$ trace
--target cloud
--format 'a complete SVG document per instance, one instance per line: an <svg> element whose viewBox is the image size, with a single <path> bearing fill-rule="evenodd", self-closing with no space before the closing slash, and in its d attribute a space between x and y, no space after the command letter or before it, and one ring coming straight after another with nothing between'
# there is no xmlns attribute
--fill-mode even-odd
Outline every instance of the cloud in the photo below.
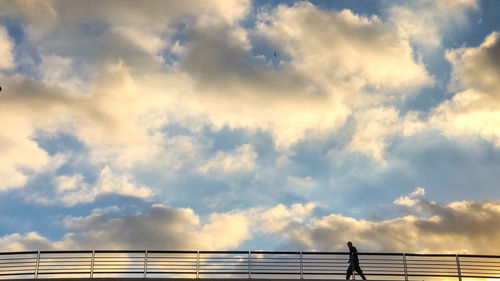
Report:
<svg viewBox="0 0 500 281"><path fill-rule="evenodd" d="M80 217L67 216L61 223L64 229L68 231L60 240L51 241L37 233L13 234L0 237L0 250L56 249L157 249L180 250L224 250L237 248L245 241L252 237L252 228L257 228L257 231L278 231L285 225L291 222L301 223L304 218L310 215L316 205L311 203L306 205L295 204L288 208L282 205L271 208L258 208L241 211L235 210L225 213L212 213L203 221L190 208L175 208L155 203L145 214L136 214L127 216L113 217L109 215L117 211L116 208L98 209L88 216Z"/></svg>
<svg viewBox="0 0 500 281"><path fill-rule="evenodd" d="M176 143L161 130L170 120L188 124L191 119L207 123L217 130L225 126L270 131L279 147L287 147L311 133L325 134L342 126L354 107L362 103L366 94L362 89L369 84L378 88L411 88L428 84L432 80L421 63L413 60L411 48L391 27L375 17L369 18L356 15L349 11L326 12L304 3L289 7L281 6L269 14L268 20L252 32L279 46L292 59L277 70L251 56L250 33L238 24L249 11L248 1L206 3L199 5L193 2L161 4L154 2L121 4L110 0L99 7L78 1L68 6L63 0L31 4L21 1L7 1L1 14L22 20L26 30L25 43L37 46L37 59L41 61L35 68L41 81L18 75L8 77L9 94L0 96L0 119L15 124L2 132L4 159L0 171L4 189L26 185L30 175L39 173L53 159L31 139L40 130L53 133L60 132L74 136L90 150L90 161L127 169L145 163L156 163L160 159L172 159L172 167L182 166L180 158L169 152L170 144ZM174 47L180 48L178 65L163 71L162 52ZM180 42L172 36L184 21L187 37ZM222 160L217 158L200 170L208 170ZM382 99L383 94L375 94L375 103ZM364 152L381 155L373 148ZM194 22L187 21L194 16L198 19ZM329 73L327 78L317 73ZM288 32L285 26L297 32ZM334 36L339 42L330 42ZM249 151L247 159L254 158Z"/></svg>
<svg viewBox="0 0 500 281"><path fill-rule="evenodd" d="M248 0L224 1L216 1L212 0L201 2L193 0L183 1L170 1L166 3L159 3L155 1L147 0L139 4L133 1L124 2L113 0L104 3L96 0L86 1L79 1L69 4L62 0L38 2L31 3L17 0L7 0L4 4L3 14L20 17L27 22L32 29L37 30L41 29L48 31L56 25L62 23L67 25L94 22L106 22L112 25L123 26L150 26L154 29L163 29L173 20L194 15L204 14L203 20L208 21L212 20L221 21L231 24L245 16L251 4Z"/></svg>
<svg viewBox="0 0 500 281"><path fill-rule="evenodd" d="M279 6L275 12L266 17L259 27L260 31L292 57L291 66L308 78L314 81L320 80L323 82L330 81L338 83L348 80L363 86L369 85L373 87L387 89L393 88L404 89L430 84L432 80L422 63L413 59L413 52L406 38L400 36L396 30L376 16L368 17L354 14L350 10L336 11L327 11L321 10L306 2L301 2L291 7Z"/></svg>
<svg viewBox="0 0 500 281"><path fill-rule="evenodd" d="M452 77L453 77L452 86L458 87L462 86L466 89L474 89L487 94L497 101L500 101L500 95L498 91L500 88L500 81L497 79L500 74L500 68L498 65L500 61L500 32L491 32L484 40L480 46L476 47L454 49L446 51L446 57L453 66Z"/></svg>
<svg viewBox="0 0 500 281"><path fill-rule="evenodd" d="M356 124L356 128L347 147L350 151L357 152L361 152L377 161L384 162L384 154L387 147L393 141L395 137L401 136L406 137L421 132L425 129L426 124L420 120L418 113L410 111L404 115L400 114L399 110L395 107L383 106L385 107L374 107L363 111L353 115Z"/></svg>
<svg viewBox="0 0 500 281"><path fill-rule="evenodd" d="M78 188L78 184L82 184L83 176L80 174L76 174L72 176L65 176L65 175L57 177L55 180L57 185L58 191L64 192L64 191L77 189Z"/></svg>
<svg viewBox="0 0 500 281"><path fill-rule="evenodd" d="M57 158L50 157L45 151L39 148L35 142L23 139L18 139L0 134L0 138L3 145L0 148L0 154L2 154L2 160L0 164L0 190L6 190L24 187L31 175L43 172L53 164L60 165L62 161L57 161Z"/></svg>
<svg viewBox="0 0 500 281"><path fill-rule="evenodd" d="M257 216L257 226L261 231L266 232L274 233L275 232L281 231L287 226L291 224L301 224L305 219L309 217L313 214L313 210L318 206L313 203L309 203L305 205L301 204L294 204L289 208L281 204L269 209L259 210L260 211Z"/></svg>
<svg viewBox="0 0 500 281"><path fill-rule="evenodd" d="M198 216L190 208L174 208L156 204L152 206L147 213L113 218L102 212L94 213L85 217L74 217L68 216L63 222L63 227L69 231L61 240L46 243L48 240L35 233L29 233L25 235L15 234L0 237L0 249L113 249L157 249L180 250L222 250L236 247L243 241L249 238L249 225L244 216L237 212L231 213L214 213L203 224Z"/></svg>
<svg viewBox="0 0 500 281"><path fill-rule="evenodd" d="M26 185L30 175L39 173L52 159L32 138L40 132L61 133L75 136L90 149L90 158L93 163L105 162L124 167L155 160L170 153L164 150L176 140L165 139L160 129L166 122L166 111L174 111L175 106L183 103L179 95L191 92L186 76L180 73L166 73L158 70L163 62L160 52L171 45L169 28L176 29L181 22L199 17L200 21L215 22L222 25L232 25L247 13L249 1L216 1L212 4L207 2L172 2L160 4L153 1L136 5L133 1L124 6L119 0L93 5L78 1L68 6L64 1L52 1L40 3L29 3L21 1L6 1L0 15L22 21L24 30L23 45L35 45L36 54L23 53L19 56L34 56L33 61L41 61L35 68L39 81L19 75L4 77L10 93L0 95L0 119L14 124L0 133L0 138L5 145L0 148L6 156L0 167L1 190ZM181 108L171 116L183 116ZM2 35L2 47L9 43ZM1 58L6 60L10 57L5 55ZM24 152L30 157L23 157Z"/></svg>
<svg viewBox="0 0 500 281"><path fill-rule="evenodd" d="M395 200L393 203L397 205L408 206L412 206L416 204L417 202L418 201L414 198L418 198L424 195L425 194L425 190L423 188L419 187L418 188L407 196L402 196Z"/></svg>
<svg viewBox="0 0 500 281"><path fill-rule="evenodd" d="M348 116L358 119L355 135L350 148L370 155L377 159L381 159L386 137L398 130L387 124L377 124L377 131L367 120L381 113L380 122L399 123L398 110L390 106L380 107L399 100L403 100L420 87L434 84L433 79L426 70L422 62L415 58L408 39L403 36L390 24L375 16L367 17L355 14L349 10L337 11L327 11L319 9L309 3L301 2L290 7L280 6L273 12L262 15L258 28L259 33L289 57L290 62L280 61L282 67L308 82L306 88L314 90L309 95L310 99L324 99L321 103L327 105L329 109L309 104L306 108L314 108L315 112L308 112L304 122L296 121L294 127L305 132L318 132L333 131L345 124ZM323 124L319 127L313 123ZM374 128L368 130L368 125Z"/></svg>
<svg viewBox="0 0 500 281"><path fill-rule="evenodd" d="M129 65L142 70L161 69L163 65L162 51L166 51L175 46L175 42L172 38L176 33L179 26L185 24L201 24L212 23L222 25L235 25L249 12L250 4L249 0L223 1L170 1L163 3L146 0L139 4L133 1L122 2L113 0L104 2L100 1L76 1L70 4L60 0L31 3L15 0L8 0L3 3L0 15L21 22L26 36L23 43L32 46L35 53L28 55L34 57L35 62L41 56L57 55L65 58L69 57L74 60L75 67L71 71L78 77L91 77L95 75L95 68L99 68L110 63L115 63L120 59L125 61Z"/></svg>
<svg viewBox="0 0 500 281"><path fill-rule="evenodd" d="M125 167L135 163L155 158L163 142L162 133L157 131L163 123L164 115L158 115L154 105L162 108L171 101L171 97L158 94L159 88L151 89L137 89L139 82L133 79L127 69L119 64L107 69L100 78L92 85L89 93L76 92L59 84L43 83L21 76L12 76L5 84L8 91L4 91L0 97L0 120L5 124L11 124L0 132L0 139L4 144L0 148L4 157L0 165L1 185L2 189L21 186L25 184L29 175L43 172L48 163L58 164L59 155L50 155L32 139L39 132L50 134L61 132L75 136L90 149L90 159L95 163L117 160L115 163ZM164 77L161 83L168 83L169 77ZM151 97L140 96L142 92Z"/></svg>
<svg viewBox="0 0 500 281"><path fill-rule="evenodd" d="M0 164L0 190L23 187L31 177L36 174L54 170L65 162L65 156L61 154L50 155L37 144L33 139L36 129L43 127L50 133L60 121L54 118L57 114L62 117L65 111L63 106L68 100L65 94L62 94L59 88L45 85L32 79L21 77L16 75L6 80L0 99L0 123L10 125L2 127L0 134L0 153L2 157Z"/></svg>
<svg viewBox="0 0 500 281"><path fill-rule="evenodd" d="M120 175L114 174L108 166L107 166L100 171L99 177L93 185L83 181L84 179L81 174L75 174L71 176L67 176L65 175L56 177L55 180L56 189L54 198L48 198L45 196L36 195L35 201L42 202L46 204L61 204L65 206L74 206L75 204L93 202L98 196L108 194L117 194L145 199L149 199L153 196L153 192L149 187L133 183L128 175Z"/></svg>
<svg viewBox="0 0 500 281"><path fill-rule="evenodd" d="M399 132L402 121L399 116L398 111L394 108L380 107L382 108L372 108L356 116L357 118L356 130L349 145L350 150L354 151L358 151L369 155L375 159L379 160L383 160L383 153L387 144L386 138Z"/></svg>
<svg viewBox="0 0 500 281"><path fill-rule="evenodd" d="M346 241L353 241L363 251L411 252L428 253L494 253L495 249L494 245L498 245L500 241L495 234L500 228L499 220L500 214L500 202L478 201L458 201L447 204L443 204L429 201L423 196L425 192L423 188L418 188L409 195L398 198L395 203L410 209L415 214L385 220L373 221L343 216L339 214L332 214L322 217L309 217L300 224L290 222L281 228L280 234L284 237L285 248L324 251L338 251L344 249Z"/></svg>
<svg viewBox="0 0 500 281"><path fill-rule="evenodd" d="M6 188L25 185L31 175L43 172L42 167L54 159L33 140L33 135L41 130L74 136L89 150L89 164L110 168L117 180L113 181L121 190L109 190L114 193L150 198L137 190L144 178L129 176L126 181L137 188L131 189L119 179L136 172L135 168L156 169L169 176L184 168L190 172L226 178L230 175L260 169L259 147L245 139L235 151L206 152L210 147L210 141L200 141L201 127L207 126L212 132L225 128L241 128L245 131L270 133L280 153L304 139L329 136L346 125L347 120L354 120L355 126L347 150L364 153L380 161L394 136L410 134L407 124L421 126L421 122L412 113L402 117L394 101L406 98L421 87L432 84L433 79L413 51L407 38L390 22L379 18L360 15L350 11L326 11L307 3L283 6L256 15L260 20L253 30L238 24L248 11L248 2L220 2L210 7L173 2L157 6L158 11L151 11L150 1L140 7L133 3L122 7L112 0L99 9L77 2L74 6L55 1L28 7L18 6L18 15L25 17L26 40L38 46L40 63L37 67L39 81L18 76L9 78L14 94L0 97L3 119L17 124L4 133L17 148L5 148L13 152L0 168L4 175ZM59 179L66 188L58 193L76 197L66 202L91 202L105 190L93 191L94 185L86 185L78 177L83 171L77 171ZM256 37L278 51L279 58L256 56L253 52L261 52L255 44ZM305 174L298 177L285 177L282 181L297 186L313 186L316 179ZM178 124L189 129L187 136L166 130L168 124ZM271 185L280 181L268 176L272 172L256 171L257 175ZM44 10L46 19L36 24L35 9ZM175 56L171 65L162 60L169 55ZM107 8L112 11L108 18L101 12ZM30 157L19 153L15 151L29 151ZM92 192L85 194L74 192L79 189ZM81 184L73 190L71 181ZM28 5L25 1L15 5Z"/></svg>
<svg viewBox="0 0 500 281"><path fill-rule="evenodd" d="M29 249L53 249L54 247L51 241L36 232L29 232L25 234L18 234L18 233L7 235L0 237L0 249L3 251L21 251Z"/></svg>
<svg viewBox="0 0 500 281"><path fill-rule="evenodd" d="M41 55L41 63L36 67L41 76L43 83L49 85L59 85L65 88L69 89L73 92L77 92L78 88L82 88L84 84L81 78L77 77L75 74L73 62L71 58L54 55Z"/></svg>
<svg viewBox="0 0 500 281"><path fill-rule="evenodd" d="M257 157L257 155L253 148L250 144L245 144L236 148L231 152L224 152L220 151L211 159L209 159L207 163L199 167L198 171L203 174L220 174L225 175L233 173L249 171L253 170L255 167L255 160Z"/></svg>
<svg viewBox="0 0 500 281"><path fill-rule="evenodd" d="M323 135L341 128L354 109L370 107L391 99L403 99L415 89L434 83L421 61L415 60L409 42L392 27L376 17L369 18L357 15L348 10L340 11L323 11L310 4L301 2L290 7L281 6L267 13L259 14L259 21L255 30L250 31L239 28L215 28L211 26L203 26L190 30L191 40L185 42L180 67L193 79L194 93L189 107L190 111L207 117L215 128L229 127L254 130L261 129L271 132L278 147L285 148L311 134ZM272 59L270 55L259 58L249 55L253 38L257 38L278 49L281 57ZM367 87L375 90L366 91Z"/></svg>
<svg viewBox="0 0 500 281"><path fill-rule="evenodd" d="M244 241L251 237L250 230L250 226L251 222L243 214L235 213L225 213L223 214L210 214L209 223L204 225L197 238L202 244L208 245L214 249L232 249L236 248Z"/></svg>
<svg viewBox="0 0 500 281"><path fill-rule="evenodd" d="M500 120L500 38L499 33L493 32L485 38L484 42L478 47L461 48L447 51L446 56L453 66L452 79L450 89L458 92L449 100L444 102L434 109L430 122L439 128L448 135L453 136L476 134L500 146L500 124L498 120Z"/></svg>
<svg viewBox="0 0 500 281"><path fill-rule="evenodd" d="M163 2L79 1L69 4L64 1L4 1L0 17L19 20L23 29L22 48L15 47L4 28L0 28L0 65L15 66L27 55L36 63L24 73L2 75L4 90L0 96L0 124L7 124L0 133L0 191L29 186L24 195L40 187L32 179L41 175L54 189L47 195L43 186L31 195L41 203L83 208L104 203L95 199L106 194L116 194L160 202L168 201L201 209L231 210L237 204L244 206L269 205L262 207L208 214L158 205L145 212L127 216L103 207L84 217L68 217L62 230L68 234L53 241L36 232L7 235L0 239L3 249L131 248L232 249L256 243L255 236L280 240L276 248L323 250L345 249L345 240L356 240L362 250L437 252L447 251L488 252L486 241L499 242L488 233L497 231L498 202L462 201L445 204L428 201L422 188L395 199L391 219L359 219L336 213L323 216L318 203L288 204L312 200L339 202L356 189L370 187L375 202L382 202L379 184L388 188L423 185L420 181L442 184L443 172L450 175L457 169L467 170L472 165L452 161L458 156L481 164L473 176L457 176L484 183L481 194L486 194L495 176L487 174L498 167L491 163L489 146L469 149L467 141L456 146L456 140L437 140L427 131L437 128L449 136L479 135L498 144L500 76L498 66L498 33L490 34L481 45L446 51L453 68L453 81L449 90L458 93L429 113L400 112L400 102L435 81L409 42L438 46L447 21L462 23L468 11L475 9L476 1L423 1L390 10L392 19L361 15L349 10L325 10L306 2L256 10L257 24L242 23L252 6L249 1L173 1ZM65 162L73 156L58 154L36 139L38 134L69 135L84 146L83 158L96 174L94 181L87 168ZM223 129L244 132L237 140L212 136ZM448 177L446 189L460 188L454 198L459 198L469 184L452 185L458 177ZM241 188L232 188L231 176L251 175L235 185ZM466 223L480 230L473 234L461 224ZM193 191L199 196L200 202L191 201ZM451 11L438 12L442 5L449 6Z"/></svg>
<svg viewBox="0 0 500 281"><path fill-rule="evenodd" d="M446 57L452 65L452 78L448 89L455 93L453 97L443 102L430 111L428 118L424 118L418 111L410 111L401 117L397 108L389 107L371 108L358 115L354 115L357 128L348 147L353 151L359 151L371 156L375 159L383 160L386 146L397 136L408 136L416 134L423 134L432 130L438 130L450 137L472 137L477 135L499 146L500 142L500 123L498 123L500 111L500 80L499 55L500 37L498 32L493 32L486 37L481 45L477 47L465 47L447 50Z"/></svg>
<svg viewBox="0 0 500 281"><path fill-rule="evenodd" d="M288 184L290 188L306 189L312 189L318 186L317 185L317 184L312 177L308 176L307 177L303 177L287 176L287 178Z"/></svg>
<svg viewBox="0 0 500 281"><path fill-rule="evenodd" d="M1 26L0 27L0 70L5 69L12 68L14 65L13 44L9 38L9 37L5 28Z"/></svg>
<svg viewBox="0 0 500 281"><path fill-rule="evenodd" d="M445 31L458 26L464 26L467 22L467 13L472 10L478 9L478 4L476 0L450 0L446 1L426 0L412 1L401 6L397 5L388 9L389 18L397 27L403 35L411 38L413 42L426 46L435 47L441 45L442 38Z"/></svg>
<svg viewBox="0 0 500 281"><path fill-rule="evenodd" d="M4 144L0 148L4 157L0 167L0 174L4 180L0 181L3 189L22 186L26 183L30 174L40 173L48 163L60 163L55 159L56 155L50 155L44 150L40 148L33 138L37 133L54 134L59 132L74 136L90 149L89 160L94 163L110 162L122 167L128 167L134 164L153 160L160 156L163 146L169 146L174 140L165 140L160 129L166 122L165 115L162 111L172 105L178 91L182 89L182 77L165 74L161 77L132 77L130 70L121 63L103 69L99 78L90 82L89 91L81 92L75 87L65 87L69 84L46 81L68 72L63 69L53 72L45 71L46 77L43 83L29 78L17 75L9 77L5 84L6 90L0 96L0 120L5 124L12 124L0 131L0 138ZM72 63L65 59L53 58L51 64L65 65ZM164 91L166 83L174 88L170 95ZM47 67L43 62L41 67Z"/></svg>
<svg viewBox="0 0 500 281"><path fill-rule="evenodd" d="M174 208L157 204L152 206L147 212L124 216L112 217L103 208L85 217L68 216L63 222L63 226L67 233L58 241L51 241L36 233L6 235L0 238L0 248L22 250L45 249L146 249L195 250L220 250L237 249L244 242L249 245L255 242L252 238L274 237L274 241L282 242L273 249L328 251L338 251L345 250L345 241L353 241L360 251L406 252L429 253L494 253L496 245L500 245L500 239L497 234L500 229L500 202L480 201L457 201L445 204L431 201L424 197L424 188L418 188L413 192L396 200L396 208L404 208L412 214L389 219L376 220L358 219L333 213L319 217L316 212L318 205L313 203L303 204L294 204L288 207L280 204L273 207L260 207L243 210L235 210L223 213L212 213L204 221L189 208Z"/></svg>
<svg viewBox="0 0 500 281"><path fill-rule="evenodd" d="M272 69L258 61L249 54L250 49L247 32L241 29L236 29L205 27L192 31L192 40L185 43L185 52L181 59L181 67L192 80L193 94L190 101L186 105L187 110L194 116L205 117L216 130L228 126L232 128L241 128L252 131L263 130L271 132L277 144L285 147L303 137L307 130L317 131L334 127L341 125L348 111L343 105L330 102L330 98L319 95L315 85L308 85L304 78L290 70L279 71Z"/></svg>

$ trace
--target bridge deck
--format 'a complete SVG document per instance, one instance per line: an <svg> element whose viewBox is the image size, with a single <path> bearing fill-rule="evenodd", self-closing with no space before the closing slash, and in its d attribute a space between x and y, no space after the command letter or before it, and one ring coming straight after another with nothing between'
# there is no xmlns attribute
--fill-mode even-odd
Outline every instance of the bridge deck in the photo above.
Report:
<svg viewBox="0 0 500 281"><path fill-rule="evenodd" d="M259 278L255 279L241 278L205 278L201 279L191 278L125 278L127 277L121 278L115 277L117 278L78 278L78 281L97 281L114 281L118 280L129 281L182 281L199 281L197 280L206 281L266 281L297 281L297 279L273 279ZM50 281L75 281L75 278L51 278ZM389 280L375 279L370 279L370 281L388 281L405 280L404 279L393 279ZM14 279L17 281L28 281L39 280L31 278L32 279ZM345 279L326 279L326 280L331 281L345 281ZM307 281L326 281L323 279L307 279ZM357 280L362 280L358 278Z"/></svg>

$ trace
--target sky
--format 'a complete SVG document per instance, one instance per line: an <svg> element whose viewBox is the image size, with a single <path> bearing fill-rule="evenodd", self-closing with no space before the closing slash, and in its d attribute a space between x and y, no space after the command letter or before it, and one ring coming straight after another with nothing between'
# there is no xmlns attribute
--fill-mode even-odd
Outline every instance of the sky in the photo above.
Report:
<svg viewBox="0 0 500 281"><path fill-rule="evenodd" d="M339 1L173 0L169 1L65 0L0 0L0 242L0 251L94 249L231 250L347 251L346 241L352 241L361 252L468 253L500 253L500 19L500 2L491 0Z"/></svg>

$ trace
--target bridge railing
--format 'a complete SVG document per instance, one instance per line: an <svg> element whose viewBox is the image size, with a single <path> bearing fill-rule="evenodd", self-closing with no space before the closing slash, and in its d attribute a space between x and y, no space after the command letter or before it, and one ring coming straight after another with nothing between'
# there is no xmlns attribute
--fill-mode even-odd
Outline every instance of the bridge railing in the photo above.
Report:
<svg viewBox="0 0 500 281"><path fill-rule="evenodd" d="M268 251L191 251L128 250L118 251L90 250L88 251L38 251L16 252L0 252L0 279L11 279L32 278L36 279L69 277L74 278L129 277L160 278L249 278L256 279L260 278L315 279L344 279L346 274L348 256L348 252L290 252ZM360 264L366 276L380 280L460 280L470 278L500 279L500 256L485 255L420 254L400 253L359 253Z"/></svg>

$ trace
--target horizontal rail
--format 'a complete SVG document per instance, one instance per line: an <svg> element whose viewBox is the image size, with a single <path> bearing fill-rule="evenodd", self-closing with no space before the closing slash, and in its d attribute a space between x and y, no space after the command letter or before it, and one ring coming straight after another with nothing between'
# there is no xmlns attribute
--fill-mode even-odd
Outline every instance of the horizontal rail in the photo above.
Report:
<svg viewBox="0 0 500 281"><path fill-rule="evenodd" d="M131 277L194 278L204 279L223 278L260 278L275 279L284 277L291 279L331 278L335 276L345 276L348 265L349 252L341 252L232 251L182 251L140 250L79 250L77 251L46 251L0 252L0 279L29 279L48 278L52 276L79 278L104 278L112 276ZM379 278L397 280L410 280L423 277L452 278L489 278L500 279L500 255L473 255L394 253L359 253L360 265L365 275Z"/></svg>

